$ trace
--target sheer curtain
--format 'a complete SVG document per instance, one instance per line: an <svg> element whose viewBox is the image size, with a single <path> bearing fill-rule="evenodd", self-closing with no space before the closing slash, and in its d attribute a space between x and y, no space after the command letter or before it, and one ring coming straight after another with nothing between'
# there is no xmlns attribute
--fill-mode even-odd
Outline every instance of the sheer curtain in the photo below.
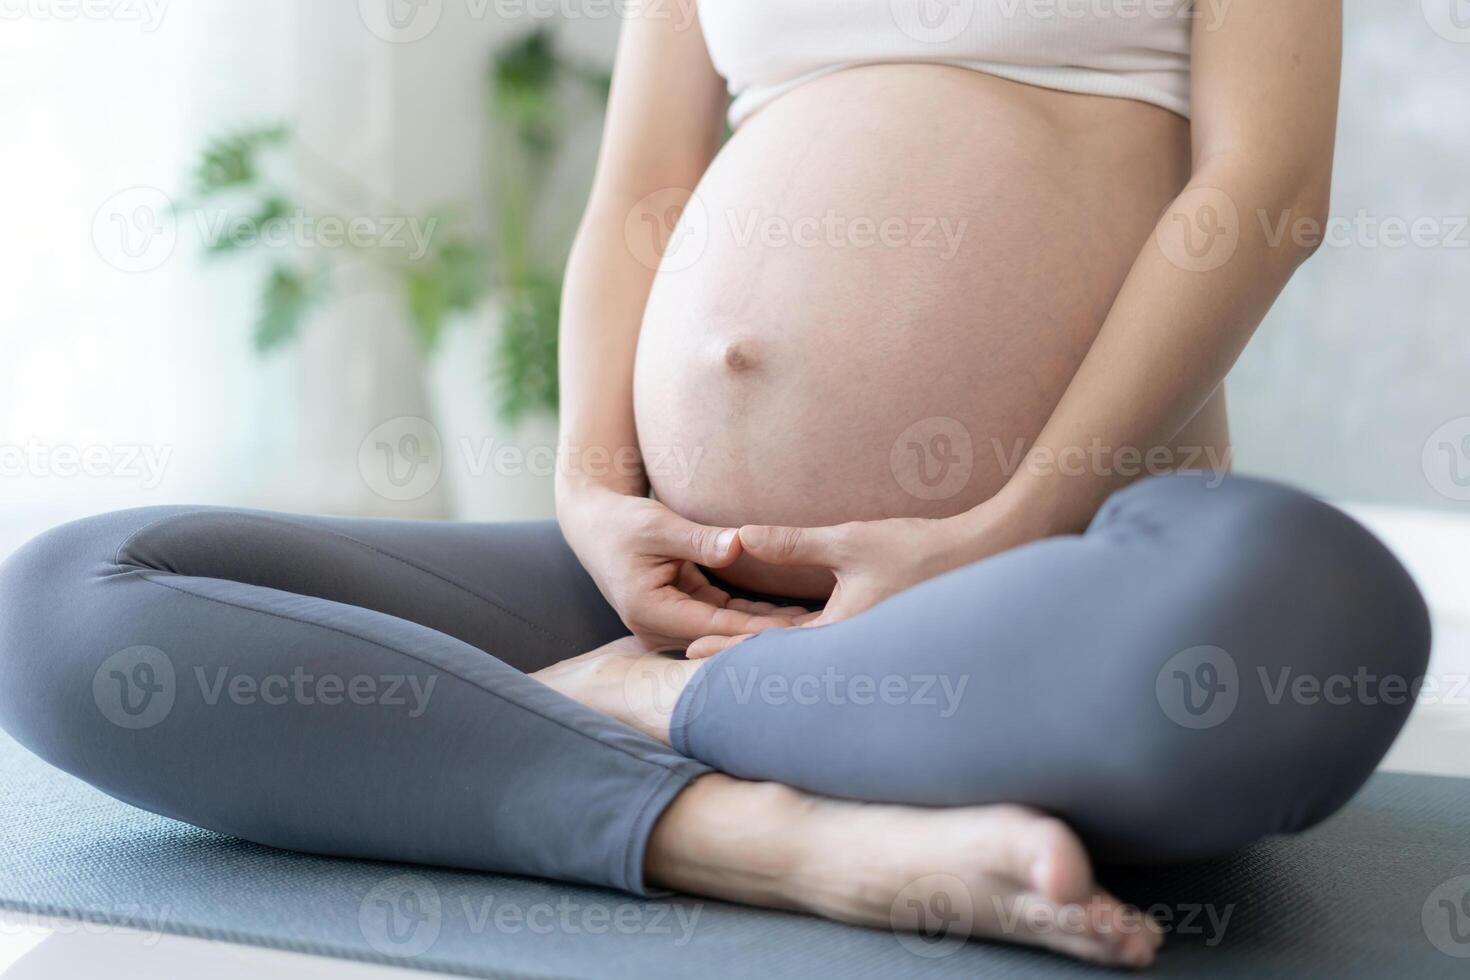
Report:
<svg viewBox="0 0 1470 980"><path fill-rule="evenodd" d="M264 274L251 258L204 260L197 220L168 210L190 193L192 164L207 137L284 120L370 183L391 179L382 151L389 141L393 47L364 30L355 4L302 4L289 0L190 0L186 3L116 4L106 17L53 17L42 4L4 23L0 35L0 122L8 145L0 160L5 229L0 238L0 552L44 523L106 508L188 500L288 508L371 511L376 503L355 468L358 443L381 416L421 410L418 367L390 307L371 297L349 297L310 325L302 342L264 359L253 354L249 332ZM431 514L441 505L431 494L418 507Z"/></svg>

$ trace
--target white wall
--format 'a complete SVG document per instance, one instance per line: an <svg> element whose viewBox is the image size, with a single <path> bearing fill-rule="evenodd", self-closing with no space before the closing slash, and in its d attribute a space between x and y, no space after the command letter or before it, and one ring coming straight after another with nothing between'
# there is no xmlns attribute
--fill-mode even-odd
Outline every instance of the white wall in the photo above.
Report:
<svg viewBox="0 0 1470 980"><path fill-rule="evenodd" d="M1339 239L1324 246L1290 285L1233 374L1231 408L1241 468L1270 474L1337 498L1444 509L1470 516L1470 443L1459 445L1459 437L1470 436L1470 121L1470 28L1451 40L1432 29L1424 9L1449 12L1459 0L1347 1L1345 72L1332 213L1344 227ZM1426 247L1392 247L1385 222L1423 222L1439 241ZM1450 450L1430 446L1431 466L1421 460L1427 440L1446 423L1452 423Z"/></svg>

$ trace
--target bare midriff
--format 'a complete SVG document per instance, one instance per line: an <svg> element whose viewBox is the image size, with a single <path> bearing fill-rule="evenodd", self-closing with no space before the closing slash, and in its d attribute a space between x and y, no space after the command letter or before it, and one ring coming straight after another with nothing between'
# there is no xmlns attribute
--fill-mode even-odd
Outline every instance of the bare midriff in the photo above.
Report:
<svg viewBox="0 0 1470 980"><path fill-rule="evenodd" d="M635 385L636 422L654 493L674 512L719 527L753 523L810 526L901 516L949 517L988 499L1005 483L1046 422L1087 352L1161 212L1189 179L1189 126L1183 118L1145 103L1049 91L958 68L892 64L843 70L797 88L758 112L727 143L698 186L685 218L688 250L658 273L639 339ZM821 593L825 577L743 561L720 574L741 587L793 597ZM1221 394L1174 441L1181 453L1227 448Z"/></svg>

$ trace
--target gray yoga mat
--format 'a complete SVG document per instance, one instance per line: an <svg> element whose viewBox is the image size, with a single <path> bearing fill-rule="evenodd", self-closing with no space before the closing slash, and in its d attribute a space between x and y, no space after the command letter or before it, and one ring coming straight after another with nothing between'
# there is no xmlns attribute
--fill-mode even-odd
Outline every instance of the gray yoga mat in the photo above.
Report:
<svg viewBox="0 0 1470 980"><path fill-rule="evenodd" d="M996 945L901 939L890 933L690 898L646 902L612 892L519 878L297 855L231 839L132 809L45 765L0 735L0 907L470 976L521 977L982 977L991 978L1117 976L1042 953ZM1306 836L1265 843L1228 861L1151 871L1104 874L1104 881L1135 903L1167 907L1177 927L1152 977L1464 977L1470 974L1470 780L1380 773L1346 811Z"/></svg>

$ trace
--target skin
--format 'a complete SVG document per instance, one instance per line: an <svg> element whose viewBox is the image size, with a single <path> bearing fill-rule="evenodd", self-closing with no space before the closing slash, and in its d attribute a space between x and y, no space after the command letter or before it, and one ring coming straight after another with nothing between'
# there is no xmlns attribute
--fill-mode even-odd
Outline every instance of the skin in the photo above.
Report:
<svg viewBox="0 0 1470 980"><path fill-rule="evenodd" d="M951 518L983 502L1005 485L1012 457L1036 438L1086 353L1155 220L1189 177L1188 124L1179 116L1143 103L1054 92L956 68L925 65L876 65L846 70L803 86L763 109L743 125L698 182L696 208L707 217L708 241L694 263L658 275L645 308L635 368L634 403L639 437L654 456L649 475L655 496L677 513L705 524L814 526L898 517ZM763 593L820 598L832 589L830 577L742 558L719 573L724 581ZM924 496L919 455L934 463L928 426L941 417L962 425L968 475L958 484ZM896 229L888 243L862 237L862 219ZM1199 437L1219 457L1226 450L1223 426ZM806 244L780 237L787 227Z"/></svg>
<svg viewBox="0 0 1470 980"><path fill-rule="evenodd" d="M976 487L928 511L892 497L889 467L843 472L847 460L885 457L893 440L870 421L896 413L894 400L940 384L932 366L898 389L865 388L849 425L858 438L803 475L799 493L768 506L759 489L739 487L734 499L668 484L650 501L661 472L649 465L595 466L592 461L693 440L772 474L814 452L789 404L753 431L783 433L784 456L761 443L720 445L711 417L734 425L782 390L781 371L808 366L808 379L839 395L875 371L913 370L908 353L865 365L831 338L809 335L804 350L774 350L736 315L683 326L715 346L694 344L672 368L656 359L678 345L667 312L686 300L625 237L626 222L654 192L714 183L726 96L697 27L674 31L674 21L632 17L623 28L597 178L569 265L562 317L562 457L557 490L558 517L569 542L634 636L536 676L567 694L666 741L666 723L651 706L627 704L626 670L657 671L675 691L694 664L649 652L687 646L691 657L711 656L749 633L847 618L926 578L1041 537L1078 531L1128 476L1091 467L1080 474L1035 465L981 474ZM1130 185L1127 167L1110 174L1129 208L1103 224L1117 239L1062 303L1076 346L1036 350L1019 365L1044 380L1026 392L943 392L944 404L898 405L898 414L970 416L972 431L1021 436L1036 460L1098 446L1137 450L1193 444L1227 448L1221 381L1309 249L1288 238L1273 245L1257 215L1326 221L1340 68L1340 0L1235 0L1222 22L1197 24L1194 40L1192 126L1139 104L1051 93L934 65L844 71L788 94L751 120L725 152L758 140L820 83L831 105L883 74L883 85L950 87L972 93L975 110L1003 114L1014 142L1037 126L1035 167L1062 150L1052 133L1087 142L1089 161L1108 148L1096 129L1118 134L1118 142L1152 141L1137 165L1164 166L1163 176ZM646 872L654 884L759 905L799 909L863 924L913 928L892 910L916 877L947 873L986 909L1038 903L1093 909L1083 929L1027 932L977 913L974 936L1031 943L1111 965L1146 966L1157 948L1157 931L1108 928L1130 913L1095 885L1084 851L1069 830L1047 816L1012 807L927 810L842 803L717 775L699 779L667 808L649 844ZM1238 240L1223 263L1194 263L1182 236L1223 200L1238 216ZM739 584L778 584L783 595L832 596L822 614L733 598L706 570ZM645 376L667 381L690 373L701 404L676 387L670 400L681 411L661 411ZM992 351L1011 350L1002 318L977 327ZM852 291L887 272L881 263L843 270ZM706 302L759 302L770 293L738 285ZM810 500L839 501L830 514L802 510ZM855 365L861 373L824 375L822 364ZM1169 193L1152 203L1143 194L1162 180ZM1085 211L1109 207L1106 193L1081 203ZM1070 186L1060 182L1038 192L1040 202ZM778 271L767 275L764 289L783 289ZM767 316L802 311L789 301ZM1012 162L1007 173L1024 177L1024 161ZM1001 284L1028 274L1023 262Z"/></svg>
<svg viewBox="0 0 1470 980"><path fill-rule="evenodd" d="M1159 925L1096 886L1084 847L1062 822L1020 806L917 808L824 800L775 783L752 783L717 774L694 781L661 818L649 842L646 872L650 880L680 891L813 914L879 928L914 930L920 924L904 915L917 905L963 910L945 936L998 939L1045 948L1108 966L1139 967L1150 964L1163 939ZM655 650L631 636L531 675L550 686L668 745L672 705L698 665Z"/></svg>

